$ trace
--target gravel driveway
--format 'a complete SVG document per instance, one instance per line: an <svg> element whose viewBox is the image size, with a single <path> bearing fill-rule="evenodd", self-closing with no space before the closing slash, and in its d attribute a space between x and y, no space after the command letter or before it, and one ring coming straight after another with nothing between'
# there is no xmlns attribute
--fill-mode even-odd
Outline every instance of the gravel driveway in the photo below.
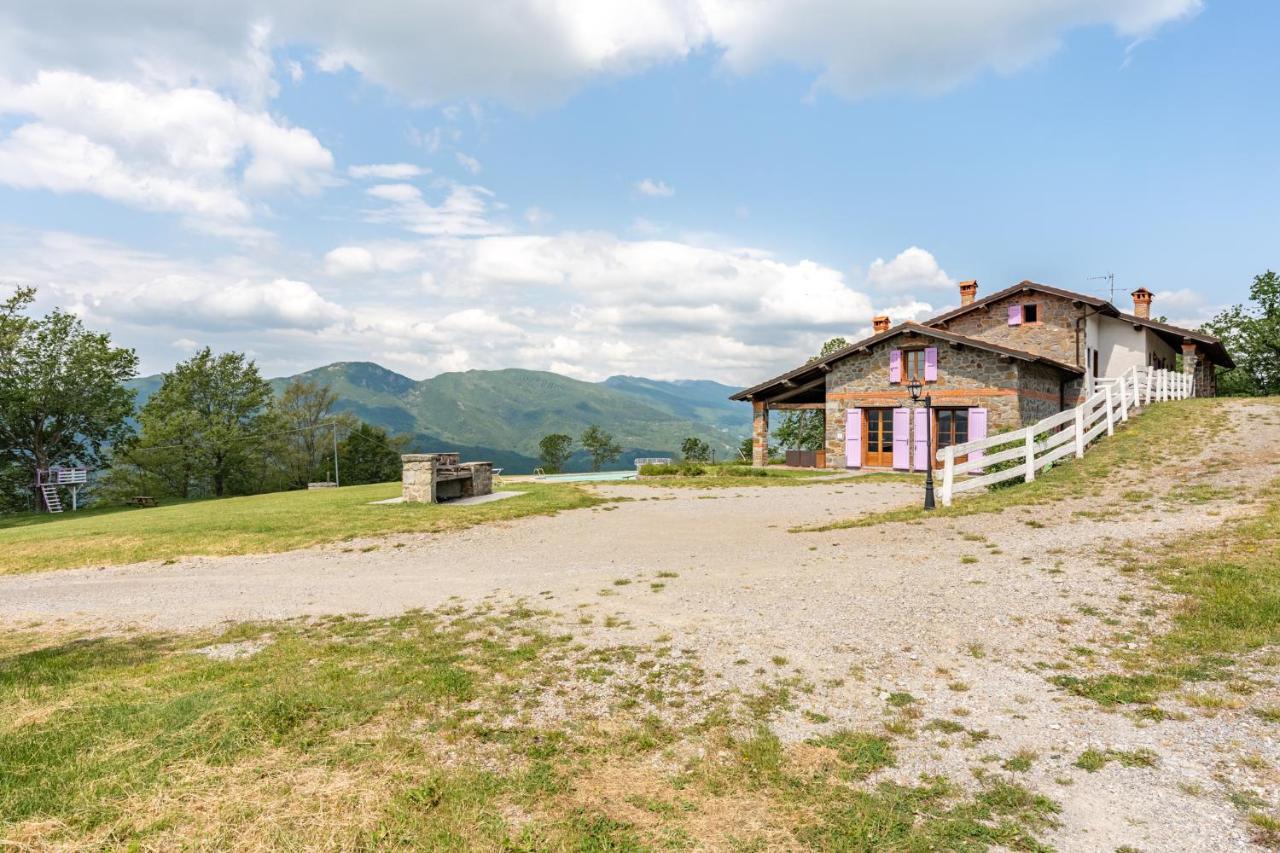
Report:
<svg viewBox="0 0 1280 853"><path fill-rule="evenodd" d="M188 559L175 563L0 577L0 619L186 629L239 620L336 613L388 614L446 603L531 599L590 642L640 642L669 633L678 647L694 651L721 686L754 689L768 672L796 672L816 687L774 727L785 740L808 737L817 713L844 727L879 727L890 691L910 692L928 718L965 712L966 725L994 736L978 750L943 749L928 732L902 742L899 765L886 776L910 783L925 771L967 780L983 755L991 770L1020 749L1037 756L1022 780L1064 804L1062 828L1045 839L1063 850L1251 850L1248 827L1227 797L1249 790L1273 810L1280 806L1274 767L1280 764L1277 728L1246 713L1191 714L1184 722L1145 723L1068 695L1047 682L1053 665L1088 647L1101 655L1125 627L1161 619L1148 608L1168 604L1141 576L1117 572L1113 557L1118 544L1165 539L1213 526L1250 509L1238 500L1280 473L1280 421L1273 408L1242 402L1228 405L1233 433L1200 471L1116 476L1090 496L1042 508L816 533L790 533L787 528L910 503L919 497L918 486L867 479L798 487L697 490L599 486L600 492L631 500L551 517L537 517L438 536L402 537L266 556ZM1119 496L1136 487L1160 493L1186 481L1227 487L1232 496L1193 505L1161 500L1139 516ZM1096 774L1075 768L1073 762L1085 748L1152 751L1160 758L1155 768L1110 765ZM1280 705L1280 690L1270 678L1249 701ZM578 624L584 611L617 627ZM1267 416L1243 427L1250 411ZM1241 764L1245 752L1264 763Z"/></svg>

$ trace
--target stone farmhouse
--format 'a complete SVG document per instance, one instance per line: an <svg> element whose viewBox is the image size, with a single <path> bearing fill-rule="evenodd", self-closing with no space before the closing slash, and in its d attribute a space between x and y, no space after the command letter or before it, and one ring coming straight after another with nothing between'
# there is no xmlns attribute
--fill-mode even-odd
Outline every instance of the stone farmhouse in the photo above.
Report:
<svg viewBox="0 0 1280 853"><path fill-rule="evenodd" d="M935 448L941 448L1027 425L1078 404L1093 392L1096 379L1119 376L1131 367L1179 369L1193 377L1197 397L1216 394L1215 366L1233 367L1230 356L1217 338L1150 319L1153 293L1145 288L1133 291L1133 314L1123 313L1107 300L1026 280L979 300L976 280L960 283L960 306L921 323L907 322L891 327L888 316L875 317L873 335L732 396L753 403L753 465L766 464L771 410L818 410L825 416L825 452L817 454L819 467L923 470L927 462L925 408L911 404L906 385L917 379L933 400Z"/></svg>

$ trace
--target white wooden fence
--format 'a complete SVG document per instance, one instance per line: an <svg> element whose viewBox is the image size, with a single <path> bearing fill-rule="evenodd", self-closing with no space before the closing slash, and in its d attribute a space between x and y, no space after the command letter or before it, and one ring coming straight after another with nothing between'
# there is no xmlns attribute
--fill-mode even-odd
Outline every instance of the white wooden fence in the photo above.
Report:
<svg viewBox="0 0 1280 853"><path fill-rule="evenodd" d="M1090 444L1104 434L1113 435L1117 423L1127 421L1132 410L1147 403L1187 398L1194 395L1194 384L1191 376L1170 370L1133 367L1119 377L1094 380L1095 393L1075 408L1048 417L1031 426L944 448L937 452L937 459L943 463L941 497L944 506L949 506L956 494L1016 478L1032 483L1039 471L1056 461L1070 455L1081 458ZM1022 462L987 473L984 469L1015 460Z"/></svg>

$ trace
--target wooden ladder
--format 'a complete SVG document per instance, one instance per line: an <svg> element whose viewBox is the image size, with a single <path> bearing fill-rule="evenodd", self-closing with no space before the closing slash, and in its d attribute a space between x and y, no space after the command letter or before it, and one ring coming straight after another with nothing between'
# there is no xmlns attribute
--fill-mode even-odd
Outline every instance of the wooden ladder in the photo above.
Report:
<svg viewBox="0 0 1280 853"><path fill-rule="evenodd" d="M63 509L57 489L56 484L42 484L40 487L47 510L51 513L62 513Z"/></svg>

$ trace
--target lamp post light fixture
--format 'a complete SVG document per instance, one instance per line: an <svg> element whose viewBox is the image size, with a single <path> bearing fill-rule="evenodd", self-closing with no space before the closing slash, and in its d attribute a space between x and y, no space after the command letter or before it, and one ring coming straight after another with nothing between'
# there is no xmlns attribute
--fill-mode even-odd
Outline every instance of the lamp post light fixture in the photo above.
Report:
<svg viewBox="0 0 1280 853"><path fill-rule="evenodd" d="M935 498L933 474L932 423L932 406L931 395L926 395L924 399L926 418L926 470L924 504L924 509L929 510L935 509ZM919 379L914 378L909 381L907 386L913 405L919 402L923 386Z"/></svg>

